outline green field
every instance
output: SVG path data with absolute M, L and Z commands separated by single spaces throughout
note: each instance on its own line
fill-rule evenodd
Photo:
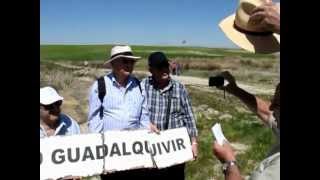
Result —
M 134 54 L 143 58 L 147 58 L 150 53 L 156 51 L 161 51 L 165 52 L 169 58 L 183 57 L 181 58 L 201 58 L 212 59 L 226 57 L 253 57 L 258 58 L 273 57 L 270 55 L 257 55 L 240 50 L 236 49 L 209 48 L 199 47 L 175 47 L 153 46 L 134 46 L 133 44 L 132 48 Z M 110 57 L 110 51 L 113 45 L 40 45 L 40 60 L 60 60 L 81 61 L 85 60 L 90 61 L 102 61 L 108 57 Z

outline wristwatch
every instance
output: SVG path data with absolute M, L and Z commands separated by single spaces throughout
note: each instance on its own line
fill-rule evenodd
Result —
M 232 166 L 236 165 L 236 161 L 228 161 L 224 162 L 222 166 L 223 172 L 225 175 L 227 171 L 231 166 Z

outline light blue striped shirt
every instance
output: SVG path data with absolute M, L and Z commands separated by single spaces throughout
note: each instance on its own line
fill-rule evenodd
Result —
M 103 132 L 109 130 L 120 130 L 129 129 L 148 128 L 150 123 L 147 106 L 146 96 L 140 92 L 138 83 L 134 80 L 132 76 L 129 76 L 128 82 L 125 88 L 119 85 L 114 76 L 112 72 L 103 77 L 106 84 L 106 94 L 103 101 L 103 105 L 104 109 L 103 114 L 103 119 L 100 119 L 99 115 L 99 111 L 101 103 L 98 97 L 98 85 L 97 81 L 92 85 L 89 96 L 89 108 L 88 123 L 89 131 L 97 133 Z
M 80 134 L 80 128 L 77 122 L 71 118 L 72 117 L 66 115 L 62 113 L 61 113 L 59 117 L 59 124 L 57 128 L 56 129 L 54 136 L 59 135 L 69 135 Z M 40 138 L 47 137 L 48 137 L 44 129 L 40 123 Z

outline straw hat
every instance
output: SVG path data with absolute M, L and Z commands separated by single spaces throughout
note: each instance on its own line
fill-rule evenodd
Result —
M 255 7 L 263 5 L 264 1 L 262 0 L 241 0 L 238 7 L 236 13 L 229 16 L 220 22 L 219 26 L 221 29 L 230 40 L 240 47 L 248 51 L 256 53 L 272 53 L 280 51 L 280 35 L 272 32 L 267 32 L 260 28 L 260 29 L 251 22 L 248 22 L 252 11 Z
M 104 65 L 108 65 L 111 62 L 121 57 L 122 57 L 134 60 L 135 61 L 141 58 L 142 57 L 133 56 L 132 50 L 131 50 L 130 46 L 124 45 L 125 46 L 121 46 L 117 45 L 118 46 L 114 46 L 111 50 L 110 57 L 111 55 L 110 59 L 107 60 L 104 64 Z

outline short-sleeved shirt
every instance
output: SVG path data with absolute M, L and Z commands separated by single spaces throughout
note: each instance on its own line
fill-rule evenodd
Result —
M 275 135 L 277 139 L 277 141 L 268 155 L 259 165 L 252 173 L 250 177 L 250 180 L 280 180 L 280 82 L 277 86 L 273 101 L 271 105 L 274 113 L 273 114 L 269 120 L 269 125 Z

